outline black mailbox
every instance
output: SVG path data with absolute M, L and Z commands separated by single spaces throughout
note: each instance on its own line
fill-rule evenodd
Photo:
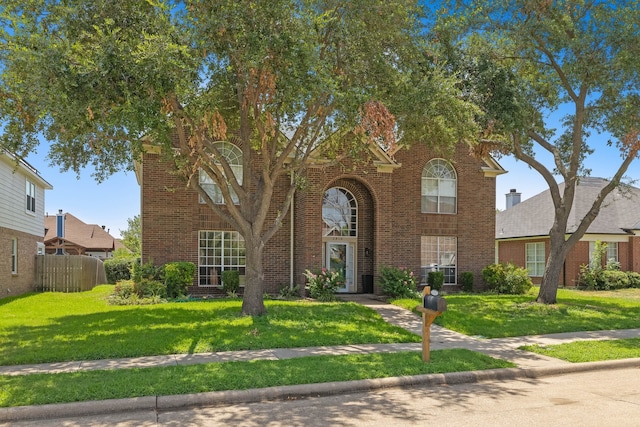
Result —
M 442 312 L 446 311 L 446 300 L 442 297 L 431 295 L 425 295 L 423 299 L 423 305 L 425 309 L 434 310 L 432 311 Z

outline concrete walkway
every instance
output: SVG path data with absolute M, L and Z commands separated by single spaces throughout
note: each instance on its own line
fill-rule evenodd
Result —
M 574 365 L 573 363 L 516 349 L 525 345 L 553 345 L 582 340 L 604 340 L 640 337 L 640 329 L 592 331 L 563 333 L 543 335 L 488 339 L 477 338 L 458 333 L 435 324 L 431 325 L 431 337 L 430 350 L 457 348 L 463 348 L 484 353 L 496 358 L 510 361 L 523 369 L 564 365 Z M 372 295 L 362 295 L 358 294 L 345 296 L 344 300 L 356 302 L 376 310 L 387 322 L 394 324 L 421 336 L 422 332 L 422 321 L 420 317 L 400 307 L 389 304 L 376 298 Z
M 640 329 L 565 333 L 547 335 L 492 339 L 481 339 L 467 336 L 432 324 L 430 350 L 464 348 L 513 362 L 519 368 L 444 374 L 438 374 L 333 383 L 328 383 L 249 390 L 205 393 L 173 396 L 152 396 L 148 398 L 121 399 L 97 402 L 87 402 L 14 408 L 0 408 L 0 422 L 17 420 L 94 414 L 153 407 L 160 411 L 189 406 L 258 401 L 262 400 L 363 391 L 375 388 L 420 384 L 447 384 L 525 377 L 529 378 L 595 369 L 609 369 L 634 366 L 640 367 L 640 359 L 575 364 L 519 350 L 520 346 L 530 344 L 550 345 L 579 340 L 598 340 L 640 337 Z M 266 359 L 272 360 L 321 355 L 337 355 L 379 352 L 421 351 L 421 343 L 400 343 L 396 344 L 373 344 L 258 350 L 142 357 L 136 358 L 11 366 L 0 366 L 0 375 L 27 375 L 37 373 L 53 373 L 113 369 L 186 365 L 204 363 Z M 376 310 L 386 321 L 419 335 L 423 332 L 421 318 L 403 308 L 391 305 L 371 295 L 342 295 L 343 300 L 355 302 Z

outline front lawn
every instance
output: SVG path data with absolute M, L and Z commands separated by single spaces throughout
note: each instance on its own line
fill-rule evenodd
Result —
M 374 311 L 354 303 L 317 303 L 309 301 L 288 301 L 266 300 L 268 315 L 260 317 L 244 317 L 240 315 L 241 300 L 233 299 L 161 304 L 150 306 L 109 306 L 106 300 L 114 286 L 102 285 L 89 292 L 75 293 L 40 293 L 0 299 L 0 365 L 6 365 L 158 355 L 256 349 L 373 343 L 420 342 L 420 337 L 387 323 Z
M 628 358 L 640 358 L 640 338 L 633 338 L 631 339 L 591 341 L 579 341 L 555 345 L 546 346 L 534 345 L 521 347 L 521 349 L 568 361 L 573 363 L 623 359 Z
M 227 390 L 239 390 L 284 385 L 290 385 L 414 375 L 432 373 L 441 373 L 513 367 L 511 363 L 495 359 L 485 355 L 462 349 L 431 351 L 431 363 L 423 363 L 421 352 L 409 352 L 310 357 L 282 360 L 259 360 L 247 362 L 231 362 L 157 368 L 129 369 L 109 371 L 89 371 L 59 374 L 37 374 L 21 376 L 0 376 L 0 407 L 20 406 L 146 396 L 183 394 Z
M 580 331 L 640 328 L 640 289 L 628 289 L 607 292 L 595 291 L 582 291 L 562 289 L 558 290 L 556 305 L 543 305 L 534 303 L 538 290 L 534 288 L 526 295 L 468 294 L 452 294 L 444 296 L 447 302 L 447 311 L 435 319 L 435 323 L 447 328 L 467 335 L 494 338 Z M 422 301 L 418 299 L 393 300 L 393 303 L 412 310 Z

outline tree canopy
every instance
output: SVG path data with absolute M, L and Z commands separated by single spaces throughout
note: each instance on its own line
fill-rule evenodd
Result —
M 127 224 L 128 226 L 126 230 L 120 230 L 122 237 L 122 242 L 125 247 L 134 255 L 139 256 L 141 253 L 141 226 L 140 215 L 137 215 L 132 218 L 127 219 Z
M 400 136 L 403 143 L 421 142 L 445 149 L 461 141 L 473 141 L 478 132 L 473 104 L 459 96 L 457 81 L 435 60 L 432 47 L 423 36 L 423 10 L 416 0 L 349 0 L 195 1 L 105 0 L 87 1 L 7 0 L 0 9 L 0 117 L 2 124 L 1 145 L 21 156 L 36 148 L 39 134 L 47 138 L 51 160 L 65 169 L 78 170 L 93 163 L 98 181 L 121 168 L 127 168 L 143 152 L 145 140 L 164 145 L 188 185 L 202 197 L 215 213 L 230 223 L 245 238 L 247 263 L 243 313 L 262 314 L 262 250 L 284 219 L 313 149 L 335 159 L 339 154 L 357 158 L 370 143 L 392 147 Z M 243 177 L 237 177 L 216 142 L 231 141 L 242 151 Z M 219 188 L 226 204 L 217 204 L 199 184 L 198 171 L 204 171 Z M 292 184 L 283 203 L 272 206 L 274 182 L 285 176 Z M 270 209 L 279 213 L 272 223 L 265 220 Z M 348 138 L 336 138 L 338 129 L 350 133 Z
M 511 154 L 539 172 L 549 186 L 555 210 L 555 220 L 550 232 L 550 249 L 538 301 L 554 304 L 562 266 L 567 253 L 583 236 L 597 215 L 608 194 L 621 183 L 628 168 L 638 156 L 640 124 L 640 3 L 634 0 L 613 2 L 597 0 L 563 1 L 535 0 L 500 0 L 492 1 L 447 2 L 441 10 L 437 35 L 443 47 L 442 54 L 449 62 L 450 69 L 465 78 L 461 83 L 467 98 L 481 107 L 477 120 L 485 125 L 478 152 Z M 608 147 L 616 147 L 620 160 L 617 170 L 611 170 L 610 184 L 603 188 L 574 232 L 567 237 L 567 226 L 580 176 L 588 174 L 583 161 L 596 150 L 600 151 Z M 552 129 L 547 120 L 548 113 L 567 109 L 559 129 Z

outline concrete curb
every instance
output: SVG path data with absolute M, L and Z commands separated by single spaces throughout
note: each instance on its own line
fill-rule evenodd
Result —
M 385 388 L 416 385 L 425 385 L 429 386 L 474 383 L 485 381 L 501 381 L 522 378 L 536 378 L 589 371 L 632 368 L 640 368 L 640 358 L 609 361 L 581 363 L 535 368 L 515 368 L 422 375 L 311 384 L 273 387 L 258 389 L 238 390 L 167 396 L 156 396 L 46 405 L 0 408 L 0 422 L 87 416 L 116 412 L 151 411 L 165 411 L 193 407 L 216 406 L 226 404 L 252 403 L 271 400 L 285 400 L 316 396 L 325 396 L 368 391 Z

